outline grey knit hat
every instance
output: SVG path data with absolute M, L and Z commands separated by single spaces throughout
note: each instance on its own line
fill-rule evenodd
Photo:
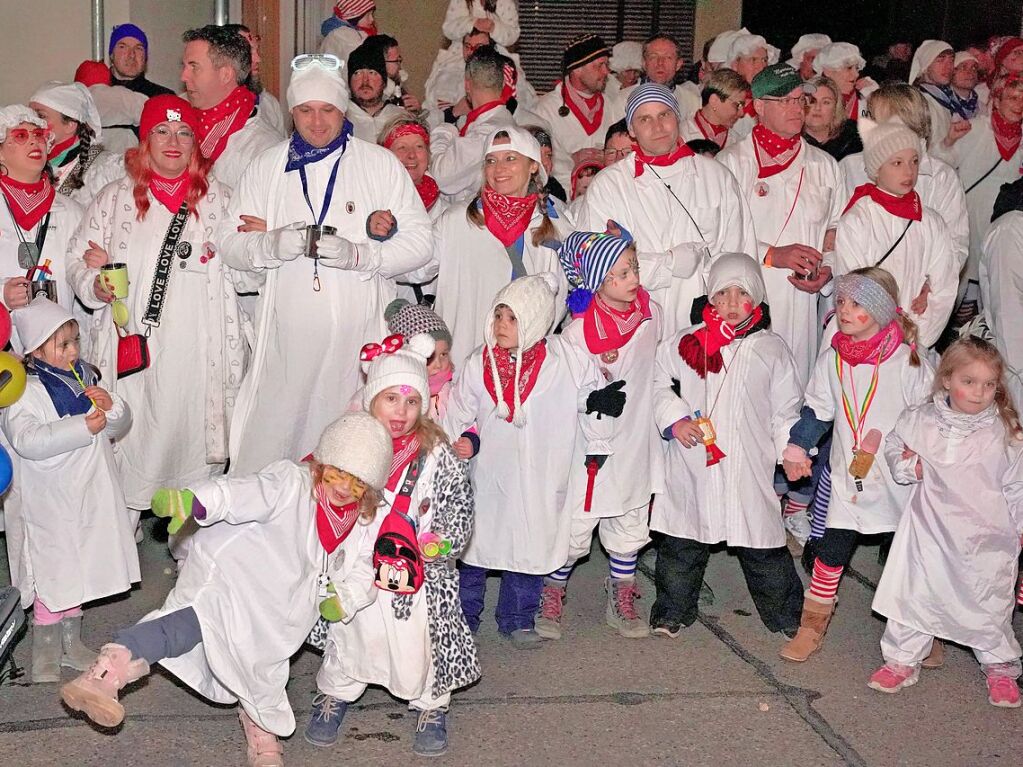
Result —
M 420 304 L 414 304 L 405 299 L 400 298 L 394 300 L 385 308 L 384 317 L 390 332 L 395 334 L 399 334 L 407 338 L 423 333 L 431 335 L 435 341 L 445 341 L 450 345 L 452 341 L 452 337 L 446 323 L 430 307 Z
M 838 278 L 835 290 L 836 298 L 845 297 L 854 301 L 865 309 L 882 328 L 887 326 L 897 317 L 898 307 L 896 302 L 882 285 L 863 274 L 849 273 Z
M 880 167 L 895 154 L 906 149 L 915 149 L 922 157 L 923 151 L 922 141 L 917 134 L 896 117 L 881 123 L 877 123 L 862 116 L 856 123 L 863 145 L 863 162 L 868 177 L 873 181 L 877 180 Z

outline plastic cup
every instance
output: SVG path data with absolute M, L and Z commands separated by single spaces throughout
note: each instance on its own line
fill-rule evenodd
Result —
M 101 273 L 104 279 L 104 283 L 117 299 L 122 299 L 127 298 L 129 285 L 128 272 L 126 264 L 117 262 L 104 265 L 100 267 Z

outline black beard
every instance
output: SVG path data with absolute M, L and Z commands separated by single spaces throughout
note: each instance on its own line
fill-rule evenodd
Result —
M 369 112 L 372 109 L 377 109 L 383 106 L 383 100 L 382 93 L 376 95 L 371 99 L 364 99 L 353 95 L 353 99 L 357 105 L 365 111 Z

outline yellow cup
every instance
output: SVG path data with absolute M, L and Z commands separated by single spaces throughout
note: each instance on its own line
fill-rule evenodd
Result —
M 129 284 L 127 267 L 125 263 L 114 263 L 106 264 L 100 267 L 101 273 L 105 285 L 113 294 L 117 299 L 124 299 L 128 297 L 128 290 Z

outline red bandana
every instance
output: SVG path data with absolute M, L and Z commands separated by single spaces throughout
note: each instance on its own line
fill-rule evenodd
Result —
M 498 100 L 489 102 L 478 107 L 470 111 L 466 116 L 466 120 L 464 124 L 459 130 L 459 136 L 464 137 L 471 124 L 484 114 L 505 105 L 508 101 L 500 99 Z
M 413 432 L 402 437 L 392 439 L 393 453 L 386 490 L 393 492 L 397 490 L 399 481 L 404 473 L 406 468 L 418 454 L 420 449 L 420 444 L 417 433 Z
M 316 486 L 317 505 L 316 510 L 316 524 L 318 537 L 322 546 L 328 554 L 332 554 L 346 538 L 354 527 L 359 515 L 358 504 L 354 502 L 338 509 L 328 502 L 322 483 Z
M 1000 155 L 1005 162 L 1009 161 L 1019 148 L 1023 134 L 1023 122 L 1010 123 L 1003 118 L 997 110 L 992 109 L 991 116 L 991 125 Z
M 54 145 L 49 152 L 48 156 L 48 160 L 52 160 L 74 145 L 79 140 L 77 135 L 74 134 L 63 142 Z
M 652 318 L 649 294 L 644 288 L 640 287 L 636 298 L 627 310 L 621 311 L 608 306 L 596 293 L 583 316 L 583 331 L 588 350 L 595 355 L 622 348 L 629 342 L 642 323 Z
M 170 211 L 176 214 L 180 208 L 189 191 L 188 173 L 186 169 L 177 179 L 169 179 L 153 174 L 149 184 L 149 190 L 155 199 Z
M 577 119 L 587 135 L 593 135 L 599 128 L 603 120 L 604 108 L 603 94 L 599 93 L 587 97 L 577 91 L 569 85 L 566 78 L 562 83 L 562 95 L 564 103 Z
M 859 113 L 859 91 L 853 90 L 850 94 L 842 96 L 843 102 L 846 108 L 846 118 L 852 120 L 857 120 Z
M 703 379 L 708 372 L 717 374 L 724 368 L 724 362 L 720 350 L 736 338 L 744 336 L 757 327 L 763 317 L 762 308 L 758 305 L 749 317 L 737 326 L 726 323 L 714 307 L 709 303 L 704 306 L 702 315 L 705 326 L 681 337 L 678 347 L 678 352 L 683 361 Z
M 676 147 L 673 151 L 665 155 L 651 156 L 644 154 L 638 144 L 633 143 L 632 148 L 635 155 L 635 177 L 641 177 L 646 165 L 661 167 L 671 166 L 683 158 L 694 156 L 694 151 L 687 146 L 684 141 L 680 138 Z
M 496 363 L 504 400 L 509 409 L 509 414 L 506 419 L 510 424 L 513 420 L 515 411 L 514 381 L 516 362 L 509 350 L 495 346 L 486 348 L 483 361 L 484 385 L 496 405 L 498 401 L 492 373 L 492 367 L 486 358 L 487 354 L 492 355 Z M 521 373 L 518 383 L 520 404 L 525 403 L 535 384 L 546 355 L 546 341 L 540 341 L 522 355 L 521 364 Z
M 853 337 L 841 332 L 835 333 L 831 344 L 843 361 L 852 366 L 865 363 L 878 364 L 887 360 L 893 355 L 903 341 L 903 333 L 897 320 L 893 320 L 889 325 L 882 329 L 872 337 L 862 341 L 857 341 Z
M 868 197 L 891 214 L 897 217 L 914 221 L 922 221 L 922 204 L 918 193 L 914 191 L 902 196 L 893 195 L 882 190 L 872 183 L 857 186 L 852 197 L 844 210 L 843 215 L 850 210 L 857 201 L 864 197 Z
M 715 142 L 719 147 L 724 148 L 727 140 L 729 129 L 723 126 L 719 126 L 712 123 L 703 116 L 702 110 L 698 110 L 694 116 L 695 123 L 705 139 Z
M 783 171 L 789 167 L 799 153 L 802 146 L 801 134 L 797 134 L 790 138 L 784 138 L 763 126 L 759 124 L 753 128 L 752 134 L 754 150 L 759 169 L 758 178 L 767 178 Z
M 44 216 L 50 209 L 56 192 L 45 172 L 39 182 L 27 184 L 19 182 L 6 175 L 0 177 L 0 187 L 13 215 L 15 221 L 20 228 L 25 231 L 31 230 Z
M 440 192 L 438 184 L 431 176 L 424 174 L 420 183 L 416 185 L 416 189 L 424 205 L 428 211 L 431 210 L 439 197 Z
M 498 193 L 485 186 L 481 193 L 485 223 L 489 231 L 506 247 L 512 245 L 527 229 L 538 200 L 538 194 L 531 194 L 524 197 L 514 197 Z
M 251 114 L 256 101 L 256 95 L 245 86 L 238 86 L 221 102 L 208 110 L 196 110 L 199 116 L 200 124 L 199 138 L 201 154 L 208 160 L 215 162 L 225 149 L 228 139 L 236 132 L 243 127 Z

